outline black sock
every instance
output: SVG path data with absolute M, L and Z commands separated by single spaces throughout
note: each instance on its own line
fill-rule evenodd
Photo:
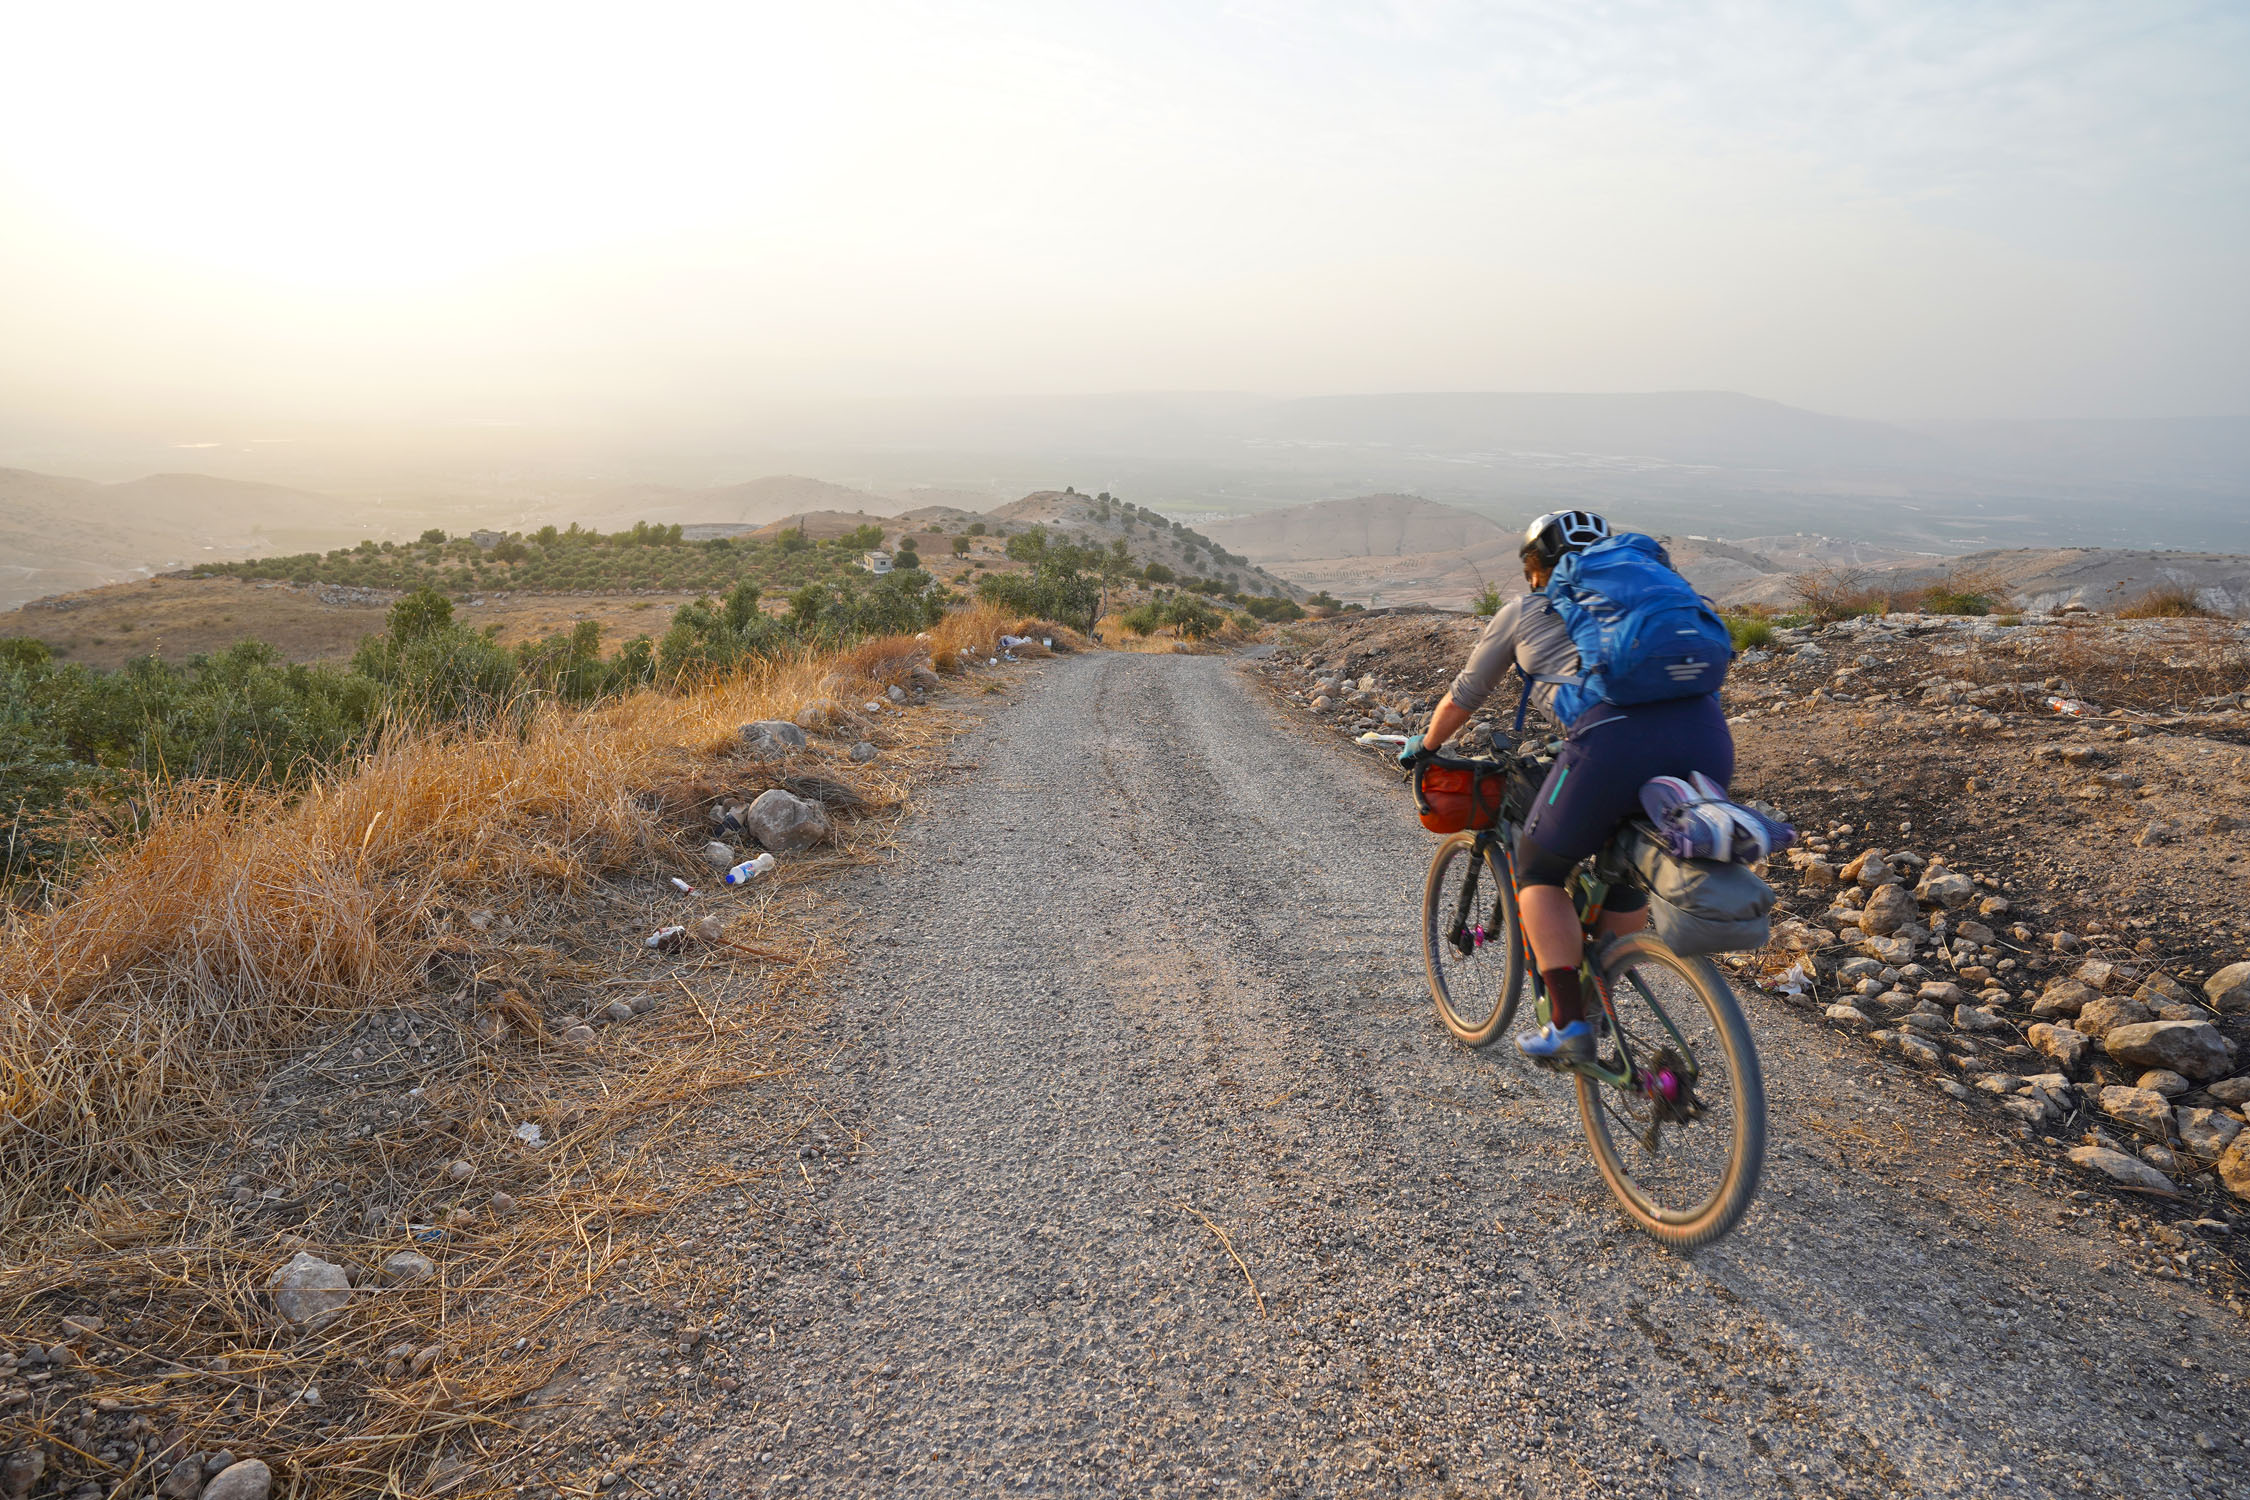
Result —
M 1552 1023 L 1558 1030 L 1582 1019 L 1584 1007 L 1578 968 L 1541 970 L 1549 996 Z

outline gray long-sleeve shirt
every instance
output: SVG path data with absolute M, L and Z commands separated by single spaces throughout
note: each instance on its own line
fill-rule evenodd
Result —
M 1559 616 L 1541 594 L 1525 594 L 1509 600 L 1491 619 L 1449 690 L 1454 704 L 1470 712 L 1482 706 L 1512 666 L 1520 666 L 1527 674 L 1575 677 L 1580 671 L 1579 657 Z M 1534 682 L 1530 699 L 1542 714 L 1553 720 L 1554 683 Z

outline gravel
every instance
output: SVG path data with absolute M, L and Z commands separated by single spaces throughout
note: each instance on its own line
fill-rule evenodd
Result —
M 1761 1199 L 1733 1237 L 1690 1258 L 1668 1253 L 1627 1227 L 1599 1184 L 1566 1089 L 1508 1057 L 1458 1047 L 1434 1021 L 1417 957 L 1420 883 L 1432 842 L 1380 765 L 1281 719 L 1222 657 L 1098 654 L 1044 663 L 956 747 L 964 772 L 927 792 L 894 860 L 839 884 L 860 915 L 832 1017 L 828 1112 L 851 1130 L 801 1157 L 779 1205 L 793 1252 L 776 1277 L 733 1276 L 733 1375 L 656 1492 L 683 1495 L 1983 1495 L 2242 1494 L 2250 1481 L 2238 1444 L 2198 1443 L 2198 1433 L 2242 1431 L 2242 1323 L 2188 1286 L 2110 1274 L 2115 1247 L 2083 1217 L 2057 1223 L 2051 1166 L 1994 1139 L 1922 1076 L 1756 994 L 1744 998 L 1767 1065 L 1774 1138 Z

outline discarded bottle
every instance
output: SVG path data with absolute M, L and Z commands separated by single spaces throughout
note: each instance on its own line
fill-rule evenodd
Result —
M 726 872 L 724 880 L 727 885 L 732 886 L 744 884 L 756 877 L 770 872 L 775 868 L 776 860 L 772 852 L 764 852 L 752 859 L 745 861 Z

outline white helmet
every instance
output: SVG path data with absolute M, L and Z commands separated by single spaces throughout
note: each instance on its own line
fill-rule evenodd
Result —
M 1536 555 L 1541 565 L 1551 569 L 1562 555 L 1581 551 L 1611 536 L 1611 528 L 1602 517 L 1589 511 L 1572 510 L 1544 514 L 1533 520 L 1526 528 L 1519 552 L 1527 557 Z

